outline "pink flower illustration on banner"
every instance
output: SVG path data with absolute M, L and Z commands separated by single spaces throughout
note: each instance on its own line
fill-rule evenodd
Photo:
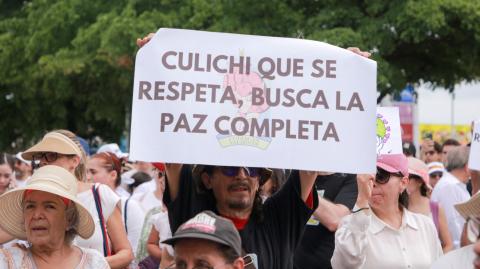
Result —
M 258 105 L 252 105 L 252 91 L 253 87 L 262 89 L 262 97 L 265 97 L 264 83 L 258 73 L 240 74 L 239 70 L 236 66 L 233 71 L 233 73 L 225 74 L 223 86 L 225 88 L 229 86 L 231 87 L 234 93 L 237 100 L 237 105 L 239 108 L 239 114 L 244 117 L 251 118 L 255 118 L 261 113 L 265 111 L 270 107 L 265 103 Z

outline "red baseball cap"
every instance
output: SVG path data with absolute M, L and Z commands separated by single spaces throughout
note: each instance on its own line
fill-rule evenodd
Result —
M 153 166 L 159 170 L 163 172 L 166 170 L 165 165 L 164 163 L 156 162 L 155 162 L 151 164 L 153 165 Z

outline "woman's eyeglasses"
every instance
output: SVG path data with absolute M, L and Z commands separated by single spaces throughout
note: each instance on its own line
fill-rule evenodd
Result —
M 379 168 L 377 168 L 377 172 L 375 178 L 376 183 L 381 184 L 386 184 L 390 180 L 391 176 L 394 176 L 402 178 L 404 176 L 400 173 L 391 173 L 383 169 Z
M 31 165 L 32 163 L 32 168 L 35 169 L 39 168 L 40 164 L 42 160 L 46 160 L 49 163 L 53 162 L 62 157 L 62 156 L 71 157 L 77 156 L 73 154 L 73 155 L 70 154 L 68 155 L 55 152 L 39 152 L 32 155 L 32 160 Z
M 249 177 L 259 177 L 260 175 L 260 168 L 248 167 L 243 167 L 225 166 L 219 166 L 219 168 L 223 175 L 230 177 L 236 176 L 239 174 L 240 170 L 241 169 L 245 169 L 246 172 Z
M 48 162 L 53 162 L 57 160 L 58 158 L 58 153 L 56 152 L 39 152 L 34 154 L 33 155 L 31 160 L 35 162 L 40 161 L 43 159 L 47 161 Z

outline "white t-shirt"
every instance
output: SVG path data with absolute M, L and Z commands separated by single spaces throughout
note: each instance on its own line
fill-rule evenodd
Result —
M 173 248 L 169 245 L 168 245 L 161 243 L 163 241 L 172 237 L 171 229 L 169 223 L 168 215 L 168 211 L 165 210 L 155 215 L 154 214 L 153 224 L 159 235 L 160 240 L 159 241 L 159 247 L 161 248 L 165 248 L 166 246 L 168 253 L 172 256 L 174 255 Z
M 28 181 L 31 177 L 28 177 L 28 178 L 24 180 L 19 180 L 17 178 L 15 182 L 16 186 L 17 187 L 24 187 Z
M 154 179 L 150 180 L 141 184 L 136 187 L 132 194 L 132 198 L 133 197 L 136 199 L 146 193 L 156 189 L 157 187 L 156 183 Z
M 128 191 L 123 188 L 123 187 L 120 186 L 115 189 L 115 192 L 119 197 L 124 198 L 129 198 L 131 195 Z
M 122 220 L 127 230 L 127 235 L 134 254 L 136 253 L 138 244 L 143 226 L 143 222 L 145 217 L 145 213 L 137 201 L 133 199 L 129 199 L 127 207 L 127 216 L 125 216 L 125 205 L 127 198 L 121 197 L 121 208 Z M 125 225 L 125 217 L 127 222 Z
M 157 231 L 158 233 L 158 237 L 160 237 L 160 241 L 159 244 L 160 248 L 163 248 L 170 245 L 168 245 L 160 243 L 161 242 L 168 239 L 172 237 L 172 232 L 170 229 L 170 224 L 168 221 L 168 211 L 165 210 L 153 216 L 153 225 Z M 173 253 L 170 254 L 173 255 Z
M 145 212 L 149 212 L 152 208 L 157 207 L 163 207 L 163 201 L 155 196 L 153 190 L 150 190 L 150 191 L 143 194 L 144 195 L 136 196 L 132 196 L 134 197 L 132 198 L 137 200 L 144 211 Z
M 432 193 L 431 200 L 439 203 L 444 209 L 450 234 L 453 242 L 454 248 L 459 248 L 460 244 L 461 236 L 465 222 L 465 220 L 455 208 L 454 205 L 468 201 L 470 199 L 470 195 L 467 189 L 466 184 L 462 182 L 450 173 L 444 172 L 442 177 L 435 187 Z
M 103 255 L 103 238 L 100 223 L 100 221 L 96 207 L 94 197 L 91 189 L 88 190 L 78 193 L 77 197 L 90 213 L 92 215 L 95 225 L 95 230 L 93 235 L 89 239 L 84 239 L 78 236 L 75 238 L 74 243 L 78 246 L 86 248 L 90 248 L 98 250 Z M 120 199 L 116 193 L 107 186 L 102 184 L 97 184 L 99 192 L 102 206 L 102 210 L 105 221 L 105 225 L 108 221 L 108 220 L 114 211 Z

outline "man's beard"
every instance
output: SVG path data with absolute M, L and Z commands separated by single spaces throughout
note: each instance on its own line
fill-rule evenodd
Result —
M 227 201 L 227 204 L 230 209 L 240 210 L 244 210 L 252 207 L 253 204 L 254 203 L 247 200 L 242 200 L 244 199 L 237 201 Z

